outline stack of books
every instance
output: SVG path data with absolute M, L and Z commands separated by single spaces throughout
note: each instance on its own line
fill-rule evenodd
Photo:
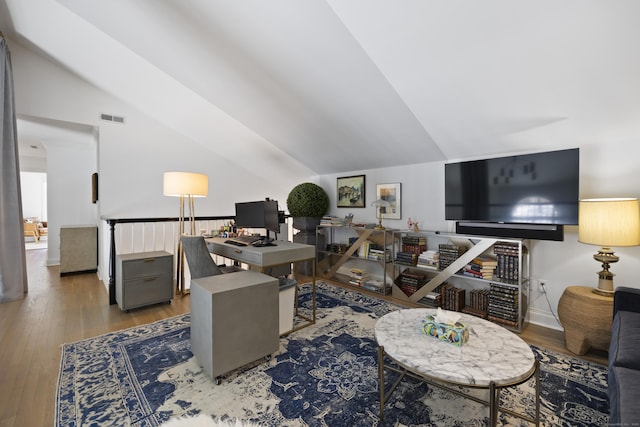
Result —
M 496 277 L 503 281 L 513 283 L 519 280 L 519 252 L 518 245 L 504 242 L 494 244 L 494 253 L 496 254 L 497 262 L 497 267 L 495 273 Z
M 385 294 L 387 294 L 387 289 L 385 289 L 385 286 L 383 282 L 375 279 L 367 279 L 362 285 L 363 288 L 380 293 Z
M 489 280 L 493 278 L 496 269 L 498 264 L 496 259 L 490 258 L 486 256 L 480 256 L 475 258 L 468 264 L 463 268 L 462 274 L 466 276 Z
M 370 250 L 372 245 L 372 242 L 367 240 L 362 243 L 358 249 L 357 255 L 361 258 L 363 258 L 368 259 Z M 350 244 L 354 244 L 351 241 Z
M 470 305 L 465 307 L 463 310 L 463 312 L 479 317 L 487 319 L 487 312 L 489 303 L 490 289 L 475 289 L 470 292 Z
M 445 269 L 464 253 L 467 249 L 466 247 L 449 244 L 439 244 L 439 270 L 444 270 Z
M 344 225 L 344 219 L 339 218 L 335 216 L 325 215 L 327 216 L 323 216 L 321 220 L 320 225 L 325 226 L 331 226 Z
M 402 236 L 401 241 L 401 252 L 406 252 L 419 254 L 423 252 L 427 249 L 426 237 L 417 235 L 410 235 L 406 236 Z
M 416 266 L 418 261 L 418 254 L 409 252 L 397 252 L 396 255 L 396 261 L 395 259 L 396 264 L 412 266 Z
M 437 267 L 438 263 L 438 252 L 433 250 L 428 250 L 421 253 L 418 257 L 417 263 L 419 266 L 432 267 Z
M 427 276 L 423 273 L 418 271 L 414 271 L 407 269 L 400 274 L 395 281 L 395 283 L 407 296 L 411 296 L 413 294 L 425 284 L 428 280 Z
M 444 310 L 457 311 L 463 311 L 465 305 L 466 293 L 465 289 L 455 287 L 450 285 L 442 289 L 443 295 L 442 302 Z
M 370 246 L 368 255 L 368 259 L 383 262 L 391 262 L 391 252 L 387 249 L 383 249 L 376 245 L 374 246 Z
M 356 286 L 363 286 L 368 279 L 369 278 L 368 273 L 364 270 L 357 268 L 351 268 L 350 273 L 350 278 L 349 283 Z
M 519 307 L 518 300 L 518 289 L 507 285 L 492 283 L 490 287 L 488 310 L 488 319 L 498 323 L 500 323 L 516 327 L 518 326 L 518 311 Z
M 347 249 L 347 245 L 342 243 L 330 243 L 326 245 L 326 248 L 327 252 L 331 252 L 339 254 L 345 253 Z
M 433 291 L 432 291 L 418 301 L 420 304 L 430 308 L 436 308 L 441 307 L 441 297 L 440 293 Z

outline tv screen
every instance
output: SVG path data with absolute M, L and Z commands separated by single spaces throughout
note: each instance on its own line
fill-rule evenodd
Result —
M 504 223 L 576 225 L 578 221 L 579 178 L 579 149 L 571 149 L 445 164 L 445 220 L 480 221 Z
M 243 202 L 239 202 L 235 204 L 235 222 L 237 227 L 242 228 L 262 228 L 275 233 L 279 233 L 278 203 L 274 200 L 263 200 L 265 201 Z

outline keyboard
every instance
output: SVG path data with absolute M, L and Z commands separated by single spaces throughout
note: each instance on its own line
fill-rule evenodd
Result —
M 241 235 L 243 236 L 238 236 L 225 240 L 225 244 L 226 243 L 238 246 L 246 246 L 261 240 L 265 237 L 261 236 Z

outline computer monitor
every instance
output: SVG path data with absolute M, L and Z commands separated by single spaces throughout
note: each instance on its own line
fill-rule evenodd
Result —
M 267 199 L 262 201 L 244 202 L 237 202 L 235 205 L 235 223 L 238 228 L 263 228 L 267 230 L 267 238 L 269 231 L 277 234 L 280 230 L 278 210 L 278 205 L 277 201 Z
M 277 201 L 273 200 L 264 200 L 264 211 L 265 229 L 272 232 L 276 234 L 280 232 L 280 225 L 278 209 L 278 205 Z

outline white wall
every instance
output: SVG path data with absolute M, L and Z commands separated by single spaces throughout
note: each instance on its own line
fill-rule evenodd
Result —
M 48 162 L 48 193 L 49 209 L 48 232 L 48 250 L 47 265 L 58 265 L 60 261 L 60 227 L 67 225 L 97 225 L 99 221 L 97 206 L 91 201 L 91 175 L 97 170 L 96 143 L 94 139 L 87 134 L 87 140 L 83 143 L 70 143 L 66 141 L 50 141 L 46 143 Z

